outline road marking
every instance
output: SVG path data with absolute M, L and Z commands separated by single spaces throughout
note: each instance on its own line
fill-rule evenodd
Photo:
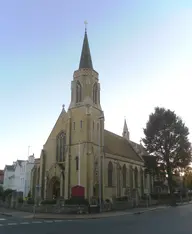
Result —
M 7 219 L 1 218 L 0 217 L 0 221 L 5 221 Z
M 52 223 L 54 221 L 50 220 L 47 220 L 43 222 L 47 223 Z
M 0 224 L 0 226 L 3 226 L 3 224 Z
M 63 220 L 55 220 L 55 222 L 63 222 Z
M 23 225 L 24 224 L 29 224 L 29 222 L 23 222 L 19 223 Z
M 41 223 L 43 222 L 39 221 L 33 221 L 32 223 L 36 224 Z
M 12 226 L 13 225 L 17 225 L 17 223 L 8 223 L 8 225 Z

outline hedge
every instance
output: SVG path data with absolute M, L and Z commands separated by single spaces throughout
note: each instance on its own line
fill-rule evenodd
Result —
M 65 200 L 65 204 L 68 205 L 89 205 L 89 204 L 88 200 L 82 197 L 72 197 L 69 199 Z
M 47 204 L 52 204 L 52 205 L 56 204 L 56 200 L 52 199 L 54 200 L 45 200 L 41 201 L 41 204 L 44 204 L 42 205 Z

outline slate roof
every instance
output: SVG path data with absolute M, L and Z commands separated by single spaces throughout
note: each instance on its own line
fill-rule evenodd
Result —
M 136 143 L 132 141 L 130 141 L 130 142 L 134 148 L 137 152 L 143 159 L 145 163 L 145 166 L 149 169 L 153 169 L 157 167 L 157 164 L 156 157 L 148 154 L 144 147 L 140 144 Z
M 117 155 L 131 159 L 135 161 L 143 162 L 143 161 L 140 156 L 136 153 L 134 149 L 128 140 L 107 130 L 104 130 L 104 150 L 105 152 L 110 154 Z
M 26 161 L 24 160 L 17 160 L 18 163 L 21 167 L 22 162 Z
M 91 53 L 90 52 L 88 39 L 86 30 L 85 32 L 83 44 L 81 55 L 79 67 L 79 69 L 84 68 L 88 68 L 93 69 L 92 61 L 91 57 Z
M 14 171 L 15 170 L 15 166 L 13 165 L 5 165 L 5 169 L 6 169 L 10 171 Z

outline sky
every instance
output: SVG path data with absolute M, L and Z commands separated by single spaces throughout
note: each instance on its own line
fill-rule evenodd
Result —
M 154 112 L 154 107 L 158 106 L 168 108 L 176 112 L 183 120 L 191 132 L 192 131 L 191 90 L 190 79 L 192 75 L 192 0 L 187 0 L 107 0 L 103 1 L 83 0 L 27 0 L 9 0 L 0 2 L 0 106 L 1 110 L 0 119 L 0 168 L 4 168 L 5 164 L 10 164 L 18 159 L 27 159 L 28 153 L 28 146 L 31 146 L 29 153 L 34 153 L 36 158 L 40 157 L 40 152 L 62 109 L 62 103 L 67 109 L 70 102 L 71 82 L 73 78 L 73 72 L 78 69 L 84 34 L 84 21 L 88 20 L 88 36 L 94 69 L 98 72 L 101 86 L 101 103 L 105 116 L 105 128 L 117 134 L 122 135 L 124 119 L 126 117 L 131 140 L 138 142 L 143 136 L 143 131 L 150 113 Z M 192 142 L 192 134 L 189 138 Z

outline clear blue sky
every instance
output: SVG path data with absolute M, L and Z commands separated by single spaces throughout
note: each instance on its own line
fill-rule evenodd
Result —
M 126 116 L 131 138 L 135 141 L 139 141 L 143 134 L 142 129 L 145 125 L 149 115 L 153 110 L 155 106 L 162 106 L 173 110 L 184 119 L 188 127 L 192 130 L 192 112 L 190 108 L 191 100 L 192 54 L 192 1 L 178 0 L 112 0 L 99 1 L 84 0 L 80 1 L 76 0 L 9 0 L 0 2 L 0 106 L 1 110 L 0 121 L 0 169 L 17 159 L 27 159 L 28 144 L 32 146 L 30 152 L 34 152 L 36 157 L 40 157 L 40 151 L 61 111 L 61 107 L 63 103 L 68 107 L 70 99 L 70 83 L 73 77 L 73 73 L 78 67 L 84 33 L 84 20 L 88 20 L 88 34 L 94 68 L 100 73 L 101 93 L 101 101 L 105 116 L 106 128 L 118 134 L 122 134 L 123 123 Z

